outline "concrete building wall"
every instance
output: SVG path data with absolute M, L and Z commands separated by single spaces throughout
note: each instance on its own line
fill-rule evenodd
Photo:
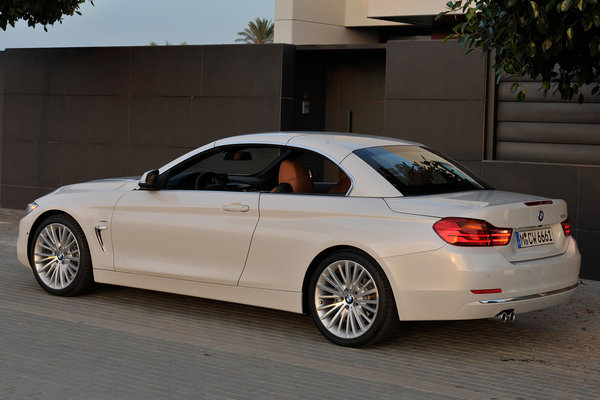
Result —
M 28 202 L 62 185 L 98 178 L 139 175 L 146 170 L 159 167 L 168 161 L 196 147 L 221 137 L 250 132 L 275 131 L 285 128 L 282 115 L 293 95 L 293 77 L 283 72 L 292 70 L 294 52 L 284 45 L 234 46 L 191 46 L 6 50 L 2 56 L 5 83 L 4 96 L 0 185 L 1 189 L 0 205 L 11 208 L 21 208 Z
M 388 26 L 396 23 L 368 19 L 366 13 L 366 0 L 276 0 L 275 5 L 275 33 L 274 42 L 279 43 L 286 43 L 299 45 L 306 44 L 353 44 L 378 43 L 379 35 L 376 30 L 354 29 L 348 27 Z
M 425 33 L 409 29 L 415 27 L 411 24 L 415 23 L 421 27 L 427 26 L 431 27 L 435 16 L 445 9 L 445 2 L 437 0 L 282 0 L 276 0 L 275 5 L 275 42 L 299 45 L 310 44 L 357 44 L 378 43 L 390 34 L 394 37 L 420 37 Z M 400 35 L 392 33 L 404 28 L 410 28 Z M 430 36 L 429 32 L 424 36 Z
M 443 0 L 368 0 L 367 14 L 369 18 L 409 17 L 422 16 L 434 16 L 445 10 L 447 1 Z
M 425 143 L 461 161 L 482 161 L 484 152 L 486 95 L 486 59 L 475 53 L 465 56 L 463 51 L 454 43 L 443 43 L 439 41 L 392 41 L 387 43 L 385 134 L 389 136 L 398 137 Z
M 392 26 L 397 26 L 404 25 L 406 24 L 392 22 L 385 20 L 370 18 L 368 11 L 371 4 L 371 0 L 345 0 L 345 27 L 361 27 Z

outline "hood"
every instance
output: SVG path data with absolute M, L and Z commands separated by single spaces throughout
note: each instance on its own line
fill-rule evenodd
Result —
M 120 189 L 124 187 L 130 188 L 130 186 L 135 187 L 140 177 L 125 177 L 123 178 L 114 178 L 98 180 L 74 184 L 64 186 L 56 190 L 53 194 L 64 193 L 86 192 L 89 191 L 110 191 Z

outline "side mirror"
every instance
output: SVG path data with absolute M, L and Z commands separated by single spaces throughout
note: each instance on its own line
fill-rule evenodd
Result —
M 138 183 L 138 186 L 143 189 L 150 190 L 156 190 L 158 187 L 158 181 L 159 171 L 155 169 L 156 170 L 151 170 L 144 173 Z

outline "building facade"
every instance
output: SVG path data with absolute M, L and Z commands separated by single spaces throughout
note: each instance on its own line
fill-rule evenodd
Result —
M 449 30 L 447 20 L 436 21 L 435 16 L 444 9 L 446 1 L 436 0 L 276 0 L 275 5 L 275 42 L 299 45 L 310 44 L 368 44 L 384 42 L 396 39 L 408 40 L 427 39 L 447 34 Z

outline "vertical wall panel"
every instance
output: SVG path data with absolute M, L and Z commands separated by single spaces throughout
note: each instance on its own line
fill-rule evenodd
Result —
M 463 51 L 456 43 L 437 41 L 410 41 L 390 41 L 387 45 L 385 127 L 385 135 L 407 139 L 422 143 L 440 150 L 459 160 L 481 161 L 484 150 L 484 136 L 486 101 L 486 58 L 476 51 L 466 56 Z
M 193 148 L 222 137 L 244 133 L 280 130 L 283 125 L 281 104 L 293 89 L 294 47 L 287 45 L 224 45 L 220 46 L 182 46 L 45 49 L 12 49 L 0 53 L 0 77 L 8 83 L 0 92 L 0 104 L 5 118 L 0 125 L 0 204 L 5 207 L 21 208 L 36 197 L 64 184 L 106 177 L 137 175 L 150 168 L 156 168 Z

